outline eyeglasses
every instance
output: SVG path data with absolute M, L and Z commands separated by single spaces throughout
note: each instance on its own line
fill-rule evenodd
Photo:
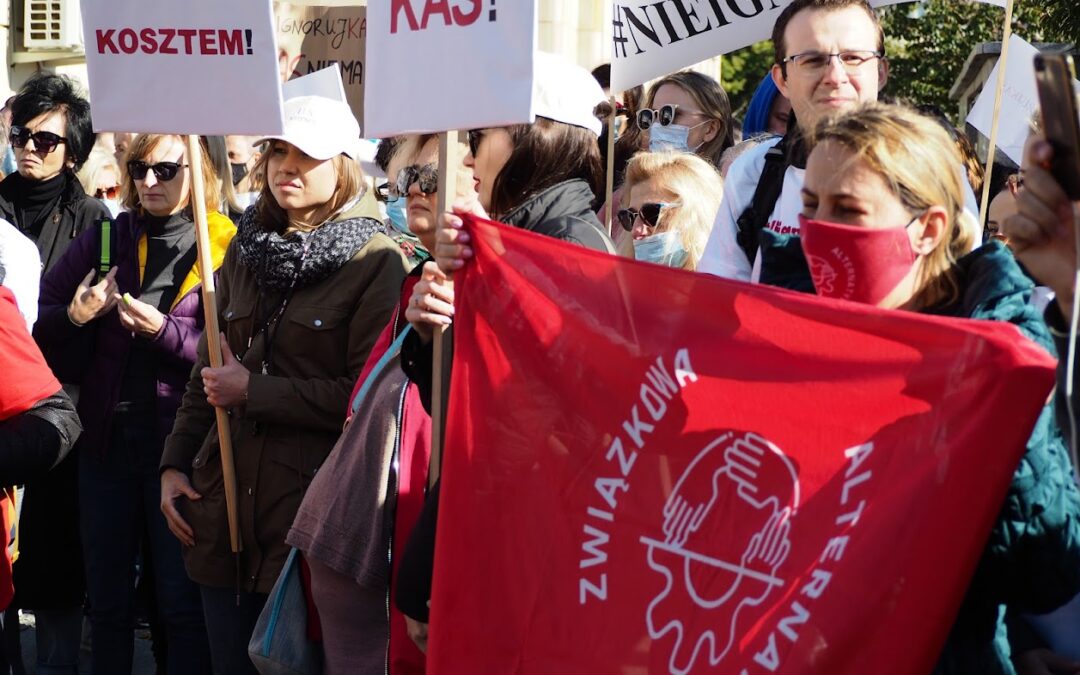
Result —
M 398 194 L 392 194 L 393 190 L 389 182 L 386 182 L 375 185 L 374 191 L 375 197 L 377 201 L 385 203 L 397 198 Z
M 119 194 L 120 190 L 119 186 L 112 186 L 107 188 L 97 188 L 95 192 L 95 198 L 100 199 L 115 199 Z
M 399 171 L 394 187 L 397 196 L 406 196 L 413 183 L 418 183 L 420 192 L 426 195 L 435 193 L 438 188 L 438 177 L 437 164 L 428 164 L 422 166 L 414 165 L 406 166 Z
M 669 207 L 674 207 L 681 206 L 681 202 L 673 202 L 671 203 L 649 203 L 643 204 L 640 210 L 636 210 L 628 208 L 620 210 L 617 214 L 618 221 L 625 231 L 631 232 L 638 217 L 643 221 L 648 228 L 655 228 L 658 223 L 662 210 Z
M 867 61 L 884 57 L 883 52 L 867 50 L 850 50 L 834 53 L 828 53 L 813 51 L 804 52 L 790 56 L 784 59 L 783 64 L 792 63 L 799 72 L 809 75 L 819 74 L 827 68 L 835 56 L 848 74 L 857 72 Z
M 642 130 L 648 130 L 655 122 L 664 127 L 673 124 L 680 108 L 679 104 L 668 104 L 656 109 L 643 108 L 637 112 L 636 121 L 638 128 Z M 701 116 L 705 113 L 699 111 L 683 110 L 684 114 Z
M 21 126 L 13 126 L 10 130 L 9 139 L 12 146 L 16 148 L 24 148 L 29 140 L 33 140 L 35 148 L 47 154 L 53 152 L 59 144 L 66 143 L 66 139 L 53 133 L 45 131 L 31 132 L 28 128 Z
M 137 160 L 132 160 L 127 163 L 128 174 L 135 180 L 144 180 L 148 172 L 152 171 L 155 177 L 160 181 L 166 182 L 174 179 L 181 168 L 187 168 L 189 165 L 172 162 L 161 162 L 151 165 L 143 161 Z

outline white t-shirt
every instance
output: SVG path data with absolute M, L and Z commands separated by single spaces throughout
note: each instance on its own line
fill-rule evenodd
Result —
M 37 318 L 39 289 L 41 270 L 40 254 L 35 243 L 6 220 L 0 219 L 0 264 L 3 268 L 3 276 L 0 283 L 11 290 L 14 296 L 19 310 L 26 321 L 28 330 L 32 330 L 33 325 Z
M 737 220 L 751 203 L 764 167 L 767 152 L 782 140 L 778 137 L 766 141 L 740 155 L 731 166 L 724 184 L 724 196 L 707 244 L 697 268 L 698 271 L 732 279 L 757 282 L 760 278 L 761 257 L 759 252 L 752 267 L 737 242 Z M 801 191 L 806 171 L 790 166 L 785 171 L 783 189 L 765 227 L 779 234 L 799 234 L 798 216 L 802 211 Z M 974 193 L 966 181 L 965 209 L 974 217 L 969 225 L 978 228 L 977 208 Z M 971 251 L 981 244 L 981 231 L 976 229 L 973 234 Z

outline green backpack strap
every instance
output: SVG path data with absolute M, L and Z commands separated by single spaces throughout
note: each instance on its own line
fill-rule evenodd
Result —
M 112 244 L 112 222 L 108 219 L 102 219 L 100 226 L 100 244 L 99 267 L 99 272 L 101 276 L 107 275 L 112 266 L 111 256 Z

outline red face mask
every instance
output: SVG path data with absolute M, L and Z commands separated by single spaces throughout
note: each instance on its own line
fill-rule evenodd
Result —
M 878 304 L 888 296 L 911 270 L 917 258 L 907 234 L 907 226 L 879 229 L 868 228 L 811 220 L 800 214 L 800 240 L 818 295 L 874 305 Z

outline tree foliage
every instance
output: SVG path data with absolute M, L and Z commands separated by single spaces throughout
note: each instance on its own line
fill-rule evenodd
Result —
M 973 49 L 982 42 L 1001 40 L 1004 10 L 996 6 L 972 0 L 922 0 L 878 9 L 886 35 L 886 50 L 890 63 L 890 78 L 885 93 L 891 97 L 921 104 L 933 104 L 955 115 L 957 105 L 948 98 L 949 91 Z M 1075 0 L 1015 0 L 1012 31 L 1030 42 L 1059 42 L 1080 43 L 1080 4 Z M 771 42 L 762 42 L 724 57 L 724 83 L 737 115 L 744 112 L 758 82 L 773 62 Z

